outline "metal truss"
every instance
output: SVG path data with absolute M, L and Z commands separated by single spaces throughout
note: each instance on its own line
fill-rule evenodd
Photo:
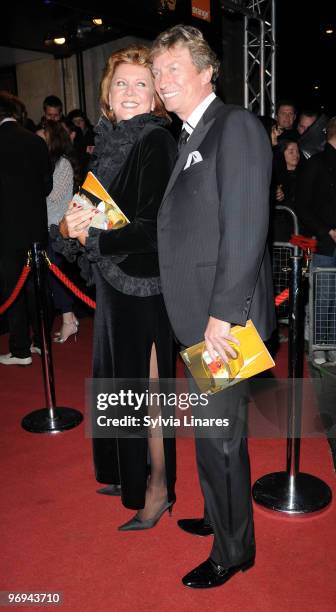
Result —
M 221 0 L 222 7 L 231 11 L 241 13 L 244 17 L 244 106 L 259 115 L 274 115 L 275 107 L 275 73 L 276 69 L 275 58 L 275 0 Z

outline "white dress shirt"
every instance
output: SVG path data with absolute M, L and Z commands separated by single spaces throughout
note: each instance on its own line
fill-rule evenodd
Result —
M 216 98 L 216 94 L 212 91 L 207 97 L 203 99 L 201 103 L 196 107 L 186 121 L 183 122 L 182 129 L 186 129 L 190 136 L 204 113 L 213 100 Z

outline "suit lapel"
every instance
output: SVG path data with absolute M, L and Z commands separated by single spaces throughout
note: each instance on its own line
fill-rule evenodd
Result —
M 216 113 L 219 107 L 223 107 L 223 104 L 218 97 L 208 107 L 198 123 L 195 129 L 186 143 L 177 159 L 163 197 L 161 207 L 172 189 L 179 175 L 183 170 L 190 152 L 196 151 L 215 121 Z

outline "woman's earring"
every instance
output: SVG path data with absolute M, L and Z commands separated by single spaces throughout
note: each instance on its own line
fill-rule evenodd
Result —
M 111 111 L 113 111 L 113 108 L 110 104 L 109 109 Z

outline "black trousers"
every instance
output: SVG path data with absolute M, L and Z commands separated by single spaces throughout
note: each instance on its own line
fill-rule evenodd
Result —
M 255 554 L 255 545 L 251 491 L 250 468 L 247 441 L 248 381 L 243 381 L 209 397 L 209 403 L 203 415 L 210 418 L 228 419 L 229 427 L 219 427 L 207 432 L 195 429 L 196 454 L 200 484 L 204 498 L 205 510 L 205 519 L 213 526 L 214 534 L 213 546 L 210 556 L 215 562 L 227 567 L 240 564 Z M 196 391 L 194 382 L 189 379 L 192 392 Z
M 35 345 L 40 346 L 40 332 L 35 297 L 34 284 L 31 271 L 23 288 L 14 302 L 7 312 L 9 332 L 9 351 L 15 356 L 21 358 L 25 358 L 30 356 L 30 346 L 33 340 Z M 27 258 L 27 250 L 20 250 L 0 255 L 0 278 L 2 299 L 5 300 L 10 296 L 19 278 Z M 31 338 L 30 325 L 32 326 L 33 334 L 33 338 Z
M 100 274 L 99 270 L 95 269 L 96 295 L 96 307 L 94 327 L 94 353 L 93 374 L 94 378 L 133 379 L 149 379 L 150 355 L 154 343 L 156 348 L 159 373 L 160 378 L 175 378 L 176 352 L 172 332 L 165 308 L 162 295 L 140 297 L 124 294 L 111 287 Z M 120 438 L 93 438 L 93 452 L 96 480 L 102 483 L 116 484 L 120 483 L 122 488 L 122 502 L 127 508 L 134 509 L 144 508 L 148 471 L 148 446 L 146 437 Z M 175 501 L 176 460 L 175 451 L 175 438 L 164 437 L 163 442 L 164 447 L 168 501 Z
M 74 303 L 74 297 L 71 291 L 65 287 L 61 281 L 50 271 L 48 277 L 49 284 L 51 293 L 53 299 L 54 307 L 62 313 L 67 313 L 73 311 Z M 49 237 L 48 250 L 48 255 L 52 263 L 56 264 L 58 267 L 62 268 L 62 265 L 65 261 L 62 255 L 54 251 Z

